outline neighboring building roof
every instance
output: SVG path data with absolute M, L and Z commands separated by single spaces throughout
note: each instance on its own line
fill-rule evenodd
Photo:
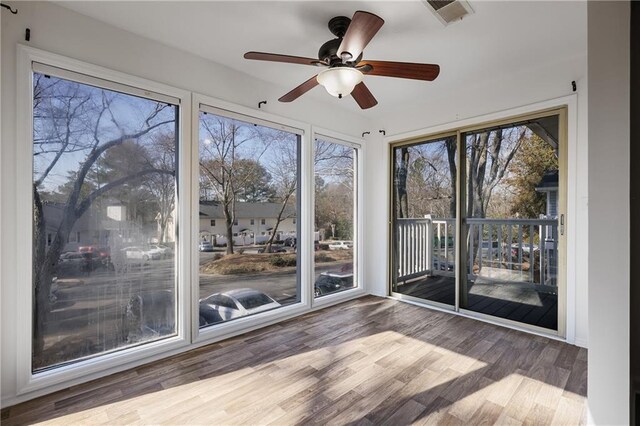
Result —
M 282 205 L 279 203 L 250 203 L 236 202 L 235 206 L 235 210 L 236 219 L 274 218 L 276 218 L 280 212 Z M 218 219 L 224 217 L 222 206 L 220 204 L 208 202 L 200 202 L 200 218 L 207 218 Z M 283 215 L 283 217 L 295 217 L 295 206 L 287 206 Z
M 558 170 L 550 170 L 545 173 L 540 182 L 536 185 L 535 190 L 541 192 L 556 190 L 558 189 L 558 185 L 559 179 Z

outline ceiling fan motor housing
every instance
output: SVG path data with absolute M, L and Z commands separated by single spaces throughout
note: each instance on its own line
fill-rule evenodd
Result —
M 338 50 L 343 40 L 343 38 L 351 22 L 350 18 L 343 16 L 338 16 L 331 19 L 328 24 L 329 29 L 337 38 L 325 42 L 320 48 L 318 52 L 318 56 L 319 60 L 324 62 L 331 66 L 335 66 L 343 63 L 342 59 L 338 55 Z M 362 58 L 362 53 L 354 60 L 350 60 L 349 63 L 358 63 Z
M 343 38 L 351 22 L 350 18 L 343 16 L 338 16 L 331 19 L 328 24 L 328 27 L 332 34 L 334 34 L 338 38 Z
M 318 52 L 318 56 L 319 60 L 323 61 L 329 64 L 329 65 L 333 65 L 337 60 L 341 62 L 339 57 L 337 55 L 337 51 L 342 41 L 342 38 L 335 38 L 324 43 L 320 48 Z

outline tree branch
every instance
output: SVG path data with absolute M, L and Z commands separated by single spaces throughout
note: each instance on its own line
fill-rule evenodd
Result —
M 94 200 L 109 191 L 130 181 L 146 175 L 155 173 L 162 174 L 174 175 L 174 171 L 170 170 L 156 169 L 146 169 L 113 181 L 94 191 L 85 198 L 78 206 L 75 211 L 77 218 L 83 215 Z

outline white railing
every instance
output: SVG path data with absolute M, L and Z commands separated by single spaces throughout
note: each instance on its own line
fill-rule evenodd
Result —
M 558 240 L 556 219 L 472 219 L 466 219 L 468 256 L 468 277 L 473 280 L 486 279 L 497 281 L 533 283 L 556 287 Z M 428 275 L 438 275 L 455 276 L 455 219 L 447 218 L 439 219 L 428 216 L 422 219 L 396 219 L 396 264 L 398 268 L 398 281 L 406 281 Z
M 438 275 L 455 276 L 455 219 L 451 218 L 435 219 L 428 216 L 431 221 L 433 229 L 433 250 L 431 254 L 432 257 L 430 263 Z
M 398 276 L 405 280 L 429 274 L 431 267 L 431 248 L 432 232 L 431 219 L 426 218 L 424 219 L 397 219 L 396 236 L 397 240 L 395 261 L 398 266 Z
M 467 219 L 469 256 L 468 263 L 470 277 L 475 278 L 479 277 L 502 281 L 512 281 L 533 283 L 556 287 L 558 237 L 556 219 L 475 219 Z

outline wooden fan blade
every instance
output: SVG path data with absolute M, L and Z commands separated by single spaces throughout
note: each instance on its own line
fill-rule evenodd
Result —
M 318 85 L 317 75 L 311 78 L 298 86 L 280 98 L 279 99 L 280 102 L 291 102 Z
M 346 60 L 355 60 L 362 52 L 384 23 L 384 20 L 376 15 L 362 11 L 356 11 L 345 34 L 338 50 L 338 56 L 342 58 L 342 54 L 346 52 L 352 55 Z
M 439 76 L 440 69 L 439 65 L 433 64 L 427 64 L 400 62 L 379 61 L 365 60 L 358 63 L 358 67 L 369 65 L 372 69 L 368 71 L 364 68 L 362 72 L 368 75 L 382 76 L 430 81 L 432 81 Z
M 351 94 L 354 99 L 362 109 L 367 109 L 379 104 L 375 98 L 364 83 L 364 82 L 357 84 Z
M 288 63 L 307 65 L 321 65 L 321 62 L 316 59 L 286 55 L 270 53 L 260 52 L 255 52 L 251 51 L 244 54 L 245 59 L 266 61 Z

